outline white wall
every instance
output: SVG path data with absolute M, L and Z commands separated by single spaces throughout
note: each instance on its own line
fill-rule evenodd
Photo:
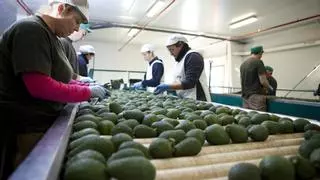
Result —
M 92 45 L 95 49 L 96 53 L 95 60 L 95 64 L 96 68 L 100 69 L 123 70 L 141 71 L 145 71 L 146 66 L 146 62 L 143 59 L 140 53 L 140 48 L 139 46 L 131 45 L 121 51 L 118 51 L 119 47 L 120 49 L 120 44 L 107 42 L 89 41 L 84 40 L 77 43 L 75 43 L 75 47 L 77 51 L 78 50 L 80 45 L 88 44 Z
M 237 43 L 233 42 L 229 42 L 228 56 L 231 62 L 230 71 L 231 76 L 229 86 L 232 87 L 240 88 L 241 86 L 240 71 L 240 67 L 243 61 L 243 58 L 240 56 L 234 56 L 233 57 L 232 52 L 240 52 L 244 51 L 244 45 L 242 44 Z M 239 91 L 241 90 L 239 89 L 234 89 L 236 90 L 232 90 L 232 92 Z
M 88 41 L 84 40 L 74 44 L 77 51 L 80 45 L 88 44 L 92 45 L 95 49 L 96 52 L 94 69 L 114 70 L 135 71 L 146 71 L 146 63 L 143 59 L 139 53 L 140 47 L 132 45 L 127 48 L 123 49 L 122 51 L 118 51 L 120 45 L 116 43 L 105 42 L 93 41 Z M 127 84 L 128 78 L 128 72 L 108 72 L 94 71 L 94 77 L 98 82 L 103 83 L 110 82 L 111 79 L 123 79 Z M 131 73 L 129 78 L 143 78 L 144 73 Z M 90 70 L 93 66 L 92 60 L 89 65 Z

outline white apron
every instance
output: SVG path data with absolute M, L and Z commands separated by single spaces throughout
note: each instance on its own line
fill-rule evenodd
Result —
M 152 72 L 153 66 L 155 63 L 159 63 L 163 64 L 163 62 L 157 59 L 153 61 L 152 64 L 149 65 L 147 69 L 146 76 L 146 80 L 150 80 L 154 77 L 152 77 Z M 152 92 L 153 93 L 155 89 L 155 87 L 148 87 L 146 88 L 148 92 Z M 160 83 L 163 82 L 163 75 L 160 81 Z
M 181 61 L 176 63 L 174 74 L 174 79 L 176 83 L 181 83 L 185 78 L 185 73 L 184 68 L 185 70 L 184 64 L 186 56 L 191 53 L 197 51 L 189 50 L 184 56 L 181 60 Z M 210 102 L 211 102 L 211 98 L 207 82 L 207 79 L 204 68 L 200 76 L 199 81 L 201 85 L 205 95 L 207 101 Z M 192 88 L 184 90 L 176 90 L 178 97 L 185 98 L 190 98 L 196 100 L 197 96 L 196 91 L 196 86 Z

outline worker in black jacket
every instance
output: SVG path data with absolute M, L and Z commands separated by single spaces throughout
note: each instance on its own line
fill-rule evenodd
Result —
M 174 72 L 173 82 L 169 84 L 161 84 L 157 86 L 155 90 L 155 94 L 161 93 L 167 90 L 175 90 L 178 96 L 182 98 L 190 98 L 196 100 L 207 101 L 211 101 L 207 80 L 204 68 L 204 62 L 203 58 L 201 54 L 193 50 L 192 51 L 187 42 L 188 42 L 186 38 L 180 34 L 174 34 L 169 37 L 167 41 L 166 46 L 170 53 L 175 59 L 176 63 L 175 65 Z
M 153 45 L 149 44 L 146 44 L 142 46 L 141 51 L 142 56 L 143 54 L 144 60 L 148 62 L 148 66 L 145 78 L 145 80 L 136 83 L 132 86 L 136 89 L 145 88 L 150 92 L 154 92 L 155 87 L 160 84 L 161 80 L 162 82 L 164 70 L 163 61 L 156 56 L 154 50 L 155 52 L 155 49 Z
M 95 55 L 95 50 L 93 46 L 89 45 L 83 45 L 79 47 L 80 55 L 78 55 L 79 69 L 79 74 L 84 77 L 88 77 L 88 67 L 89 61 L 93 59 Z
M 314 92 L 314 96 L 320 96 L 320 83 L 318 86 L 318 89 Z
M 270 66 L 265 66 L 266 72 L 266 76 L 268 81 L 270 85 L 273 89 L 269 89 L 267 93 L 267 95 L 272 96 L 276 96 L 277 83 L 276 79 L 272 76 L 273 72 L 273 68 Z

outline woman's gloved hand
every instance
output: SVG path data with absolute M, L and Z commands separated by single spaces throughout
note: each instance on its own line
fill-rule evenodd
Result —
M 81 76 L 79 80 L 80 81 L 86 83 L 94 83 L 95 82 L 92 78 L 88 77 L 85 77 Z
M 91 98 L 99 98 L 99 100 L 101 100 L 108 96 L 110 96 L 110 92 L 108 90 L 101 86 L 97 85 L 95 86 L 89 86 L 89 87 L 91 94 Z
M 170 87 L 168 84 L 161 84 L 157 86 L 154 92 L 155 95 L 156 93 L 156 95 L 161 93 L 171 88 Z
M 142 82 L 137 82 L 135 83 L 134 83 L 132 87 L 135 89 L 141 89 L 142 87 Z

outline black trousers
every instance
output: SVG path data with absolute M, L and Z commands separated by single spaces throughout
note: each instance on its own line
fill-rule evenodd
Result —
M 43 113 L 38 113 L 30 112 L 27 107 L 26 109 L 20 108 L 16 109 L 9 106 L 4 106 L 0 103 L 0 138 L 0 180 L 5 180 L 9 178 L 9 177 L 15 169 L 15 164 L 18 152 L 19 152 L 18 143 L 17 139 L 19 134 L 36 133 L 45 133 L 47 129 L 51 126 L 59 114 L 52 115 L 48 115 Z
M 6 180 L 14 170 L 15 166 L 14 165 L 17 149 L 17 142 L 16 133 L 13 128 L 9 126 L 5 126 L 1 125 L 1 129 L 0 136 L 1 140 L 0 145 L 0 179 L 2 180 Z

